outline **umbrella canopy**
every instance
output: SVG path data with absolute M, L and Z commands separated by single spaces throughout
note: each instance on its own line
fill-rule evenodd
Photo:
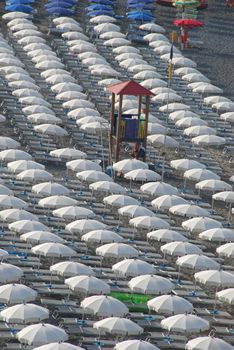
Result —
M 31 304 L 17 304 L 17 305 L 5 308 L 2 312 L 1 310 L 1 316 L 4 321 L 10 323 L 23 323 L 23 324 L 27 323 L 38 322 L 42 320 L 50 318 L 49 317 L 49 310 L 43 307 L 37 305 Z
M 28 220 L 18 220 L 20 221 L 16 221 L 8 225 L 8 227 L 10 230 L 21 234 L 32 231 L 49 231 L 49 228 L 45 225 L 44 224 L 39 222 L 40 221 Z
M 12 149 L 16 149 L 20 147 L 20 143 L 11 138 L 3 136 L 0 136 L 0 150 Z
M 125 195 L 114 194 L 104 198 L 103 200 L 104 204 L 110 205 L 110 206 L 119 208 L 124 206 L 133 205 L 139 205 L 139 203 L 135 198 Z M 0 213 L 0 218 L 1 216 L 1 211 Z
M 32 192 L 33 192 L 40 195 L 45 196 L 64 195 L 69 195 L 70 191 L 64 186 L 58 183 L 54 182 L 55 183 L 49 182 L 45 182 L 43 183 L 42 183 L 32 186 Z
M 217 228 L 213 228 L 203 231 L 199 234 L 199 238 L 207 241 L 222 242 L 234 242 L 234 230 L 226 228 L 220 227 L 215 227 Z
M 212 229 L 215 228 L 222 228 L 222 224 L 218 221 L 208 217 L 204 217 L 200 216 L 202 217 L 195 217 L 186 221 L 182 222 L 182 227 L 190 232 L 195 233 L 200 233 L 206 230 Z
M 123 160 L 113 164 L 113 169 L 117 172 L 119 172 L 125 174 L 133 170 L 142 169 L 148 169 L 148 165 L 142 161 L 135 159 L 125 159 Z
M 158 210 L 168 210 L 173 206 L 182 204 L 186 204 L 189 203 L 185 199 L 175 195 L 163 195 L 153 200 L 151 203 L 154 208 Z
M 118 317 L 122 317 L 128 313 L 129 311 L 125 304 L 118 300 L 110 296 L 98 296 L 94 296 L 88 297 L 83 300 L 80 305 L 82 309 L 83 309 L 85 313 L 92 314 L 99 317 L 111 317 L 113 316 Z
M 204 271 L 198 272 L 194 274 L 194 277 L 196 281 L 208 287 L 222 288 L 229 287 L 234 287 L 234 275 L 231 273 L 227 271 L 219 270 L 206 270 Z
M 170 226 L 170 224 L 166 221 L 158 217 L 150 216 L 139 216 L 129 220 L 129 224 L 134 227 L 139 228 L 151 230 L 158 229 L 168 229 Z
M 182 129 L 186 129 L 188 131 L 186 128 L 194 127 L 195 126 L 199 126 L 203 125 L 203 126 L 207 124 L 206 121 L 203 120 L 197 117 L 184 117 L 186 118 L 182 118 L 176 121 L 175 126 Z M 192 131 L 194 130 L 193 128 Z
M 140 188 L 142 192 L 150 195 L 155 197 L 159 196 L 158 197 L 166 194 L 171 195 L 178 195 L 178 189 L 175 187 L 167 183 L 161 182 L 151 182 L 141 186 Z
M 17 284 L 13 283 L 15 284 L 6 284 L 2 286 L 0 286 L 0 301 L 1 303 L 10 304 L 24 303 L 35 300 L 37 296 L 37 292 L 31 288 L 26 286 L 22 284 Z
M 116 344 L 114 348 L 114 350 L 159 350 L 159 348 L 152 344 L 146 341 L 142 340 L 127 340 Z
M 50 242 L 64 243 L 65 242 L 62 238 L 55 234 L 47 231 L 32 231 L 25 233 L 20 236 L 20 240 L 24 241 L 29 242 L 32 244 L 36 244 Z
M 207 330 L 209 330 L 210 326 L 209 322 L 206 320 L 200 317 L 190 314 L 179 314 L 177 315 L 168 317 L 162 320 L 161 323 L 162 328 L 169 330 L 167 331 L 171 331 L 178 332 L 188 334 L 198 333 Z
M 146 275 L 141 275 L 133 278 L 129 281 L 128 285 L 131 290 L 132 291 L 136 293 L 158 295 L 166 293 L 170 293 L 173 289 L 174 288 L 174 284 L 168 279 L 160 276 L 155 275 L 151 275 L 145 274 Z
M 32 158 L 32 156 L 28 153 L 21 150 L 13 149 L 9 149 L 0 152 L 0 160 L 5 162 L 9 162 L 17 160 L 31 160 Z
M 50 324 L 44 323 L 38 323 L 40 324 L 31 325 L 24 328 L 20 331 L 17 334 L 17 338 L 20 342 L 21 343 L 36 346 L 38 346 L 50 343 L 56 341 L 64 341 L 68 339 L 67 333 L 61 328 L 55 326 Z
M 98 181 L 89 185 L 89 188 L 94 191 L 109 193 L 114 194 L 122 194 L 126 193 L 126 189 L 120 185 L 116 183 L 108 181 Z
M 198 182 L 194 187 L 200 190 L 212 191 L 213 193 L 215 192 L 226 191 L 230 191 L 232 190 L 232 186 L 227 183 L 226 182 L 221 180 L 209 179 L 210 180 L 205 180 Z
M 89 209 L 83 207 L 75 206 L 67 206 L 65 207 L 64 207 L 54 210 L 53 213 L 54 216 L 63 218 L 65 220 L 69 220 L 84 219 L 96 217 L 93 211 Z
M 213 195 L 212 197 L 214 200 L 218 200 L 222 201 L 226 203 L 233 203 L 234 201 L 234 191 L 223 191 L 225 192 L 220 192 Z
M 1 262 L 0 265 L 0 283 L 6 283 L 18 281 L 23 275 L 23 271 L 18 267 L 17 266 Z M 3 259 L 7 257 L 9 255 L 5 251 L 1 249 L 0 253 L 1 255 L 1 259 Z
M 86 153 L 83 152 L 79 150 L 72 148 L 60 148 L 62 149 L 57 149 L 50 152 L 50 155 L 56 158 L 59 158 L 63 160 L 71 160 L 82 159 L 87 157 Z
M 189 159 L 177 159 L 179 160 L 174 160 L 170 162 L 171 167 L 177 170 L 184 171 L 185 171 L 196 168 L 196 169 L 200 168 L 201 169 L 205 169 L 206 167 L 205 165 L 193 160 Z
M 149 310 L 152 310 L 158 313 L 160 313 L 166 315 L 174 315 L 184 313 L 189 313 L 193 311 L 193 305 L 185 299 L 181 297 L 174 295 L 162 295 L 148 301 L 147 304 Z
M 34 348 L 34 350 L 84 350 L 84 349 L 78 346 L 73 345 L 69 343 L 63 342 L 54 342 L 38 347 Z
M 44 208 L 52 208 L 50 209 L 61 208 L 71 206 L 75 206 L 77 203 L 78 202 L 74 199 L 64 195 L 52 195 L 39 200 L 38 202 L 38 206 Z
M 76 175 L 79 180 L 91 183 L 101 181 L 113 181 L 113 179 L 105 173 L 93 170 L 87 170 L 77 173 Z
M 74 234 L 78 234 L 83 233 L 83 234 L 96 229 L 105 229 L 106 227 L 106 225 L 96 220 L 88 219 L 85 219 L 81 220 L 77 220 L 72 222 L 67 225 L 66 225 L 65 229 Z
M 158 111 L 168 113 L 173 112 L 179 110 L 189 110 L 190 108 L 191 107 L 182 103 L 174 102 L 175 103 L 170 103 L 162 106 L 158 109 L 160 110 Z
M 166 255 L 166 254 L 172 256 L 183 256 L 189 254 L 202 254 L 202 250 L 196 245 L 188 242 L 174 241 L 176 242 L 170 242 L 162 246 L 161 246 L 160 250 Z
M 179 267 L 197 270 L 214 269 L 220 270 L 220 266 L 221 265 L 214 260 L 204 255 L 194 254 L 187 254 L 189 255 L 182 256 L 177 259 L 176 263 Z
M 181 241 L 182 242 L 186 242 L 188 239 L 180 233 L 176 231 L 168 229 L 159 229 L 161 230 L 152 231 L 148 233 L 147 232 L 147 237 L 149 240 L 161 242 L 165 242 L 165 243 L 177 241 L 177 242 Z
M 216 249 L 216 253 L 217 252 L 219 256 L 223 257 L 232 258 L 234 257 L 234 243 L 227 243 L 225 244 L 220 246 Z
M 27 209 L 28 206 L 27 203 L 19 198 L 15 197 L 12 195 L 0 195 L 0 208 L 5 209 L 9 209 L 13 208 L 18 209 Z
M 150 264 L 144 261 L 137 259 L 126 259 L 117 263 L 112 266 L 112 270 L 118 275 L 126 277 L 135 277 L 140 275 L 149 274 L 154 274 L 155 272 L 155 268 Z
M 15 160 L 17 161 L 13 161 L 7 164 L 7 167 L 9 171 L 15 173 L 19 173 L 25 170 L 34 169 L 44 170 L 45 168 L 45 166 L 41 164 L 31 160 Z
M 110 289 L 109 285 L 105 282 L 93 276 L 75 276 L 69 278 L 65 280 L 65 283 L 73 292 L 87 294 L 85 295 L 100 294 L 108 294 L 110 293 Z
M 142 333 L 143 329 L 138 325 L 129 319 L 117 317 L 109 317 L 111 318 L 106 318 L 100 321 L 94 323 L 93 326 L 94 328 L 104 332 L 107 333 L 119 335 L 125 335 L 129 336 L 134 335 L 138 335 Z
M 77 159 L 67 162 L 66 165 L 67 169 L 78 172 L 89 170 L 101 171 L 102 170 L 100 166 L 101 165 L 99 165 L 93 161 L 92 161 L 85 159 Z
M 200 136 L 195 137 L 191 140 L 195 145 L 204 146 L 220 146 L 225 144 L 226 142 L 225 138 L 219 136 L 213 135 L 202 135 Z
M 187 342 L 186 345 L 186 350 L 221 350 L 219 349 L 226 350 L 233 350 L 233 346 L 229 344 L 222 339 L 211 336 L 205 336 L 203 337 L 198 337 Z
M 34 221 L 38 220 L 37 216 L 29 212 L 22 209 L 8 209 L 0 211 L 0 219 L 3 221 L 9 222 L 13 222 L 21 220 L 34 220 Z
M 227 288 L 229 289 L 225 289 L 216 293 L 217 298 L 221 301 L 229 304 L 232 305 L 234 304 L 234 288 Z
M 46 171 L 41 169 L 29 169 L 23 171 L 18 174 L 17 175 L 17 179 L 20 180 L 31 182 L 50 181 L 53 179 L 53 175 Z
M 63 244 L 55 242 L 46 242 L 48 243 L 44 243 L 34 246 L 36 247 L 31 248 L 32 253 L 33 253 L 40 256 L 51 257 L 68 257 L 75 256 L 77 252 Z
M 0 194 L 3 195 L 13 195 L 13 192 L 7 187 L 3 185 L 0 185 Z
M 123 240 L 121 236 L 114 232 L 109 230 L 94 230 L 82 235 L 81 240 L 86 242 L 89 243 L 95 243 L 102 244 L 116 242 L 120 242 Z
M 137 250 L 131 246 L 127 244 L 123 243 L 110 243 L 101 246 L 96 249 L 96 254 L 101 256 L 105 258 L 113 258 L 118 259 L 129 258 L 133 258 L 138 257 L 139 254 Z
M 220 180 L 220 176 L 215 173 L 214 172 L 207 169 L 198 169 L 194 168 L 196 169 L 192 169 L 185 171 L 184 176 L 184 178 L 188 179 L 192 181 L 196 181 L 213 180 Z
M 94 276 L 95 274 L 91 267 L 90 267 L 78 262 L 68 261 L 64 261 L 50 266 L 50 271 L 55 273 L 58 275 L 65 277 L 73 277 L 78 275 L 81 276 Z
M 164 146 L 167 148 L 175 148 L 179 146 L 179 142 L 178 142 L 174 139 L 171 137 L 167 135 L 157 134 L 152 134 L 154 135 L 150 135 L 147 137 L 147 141 L 151 144 L 156 147 L 160 147 Z
M 133 170 L 124 174 L 124 178 L 128 179 L 129 180 L 145 182 L 153 181 L 157 181 L 161 179 L 161 176 L 154 171 L 147 169 L 135 169 L 137 170 Z
M 180 204 L 178 205 L 172 206 L 169 210 L 170 213 L 174 215 L 191 218 L 193 217 L 202 216 L 207 217 L 211 215 L 211 213 L 207 210 L 200 207 L 196 205 L 190 204 Z
M 125 206 L 119 209 L 118 210 L 119 215 L 130 217 L 132 218 L 142 216 L 155 216 L 155 214 L 154 212 L 150 210 L 145 207 L 138 205 L 128 205 L 130 206 Z
M 184 130 L 183 134 L 190 137 L 194 137 L 202 135 L 212 135 L 216 134 L 216 130 L 205 125 L 198 125 L 196 126 L 192 126 Z

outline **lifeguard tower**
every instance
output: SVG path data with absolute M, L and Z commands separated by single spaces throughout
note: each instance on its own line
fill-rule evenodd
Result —
M 111 84 L 106 89 L 112 93 L 110 119 L 111 124 L 110 135 L 110 160 L 115 162 L 119 161 L 120 151 L 120 146 L 122 142 L 129 143 L 142 143 L 146 151 L 147 132 L 150 100 L 150 97 L 155 95 L 149 90 L 145 88 L 135 81 L 126 81 L 115 84 Z M 123 113 L 122 107 L 124 94 L 125 95 L 137 96 L 138 100 L 137 113 L 133 114 L 129 114 Z M 116 95 L 118 95 L 118 111 L 116 111 L 115 105 L 117 100 Z

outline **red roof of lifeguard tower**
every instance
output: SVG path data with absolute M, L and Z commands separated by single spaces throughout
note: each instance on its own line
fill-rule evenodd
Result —
M 119 83 L 112 84 L 106 87 L 111 92 L 115 94 L 122 95 L 127 95 L 146 96 L 154 96 L 154 94 L 149 90 L 144 87 L 138 83 L 134 81 L 130 80 L 131 81 L 127 81 Z

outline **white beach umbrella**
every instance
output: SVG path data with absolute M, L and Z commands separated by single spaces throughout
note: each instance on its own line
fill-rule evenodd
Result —
M 178 159 L 176 160 L 172 160 L 170 163 L 171 167 L 177 170 L 181 171 L 185 171 L 196 168 L 197 169 L 204 169 L 207 167 L 203 164 L 201 164 L 201 163 L 194 160 L 188 159 Z
M 97 278 L 93 276 L 75 276 L 69 278 L 65 280 L 65 283 L 73 292 L 80 293 L 88 295 L 94 294 L 109 294 L 110 292 L 110 288 L 108 284 L 102 280 Z
M 99 182 L 95 182 L 89 185 L 89 189 L 90 189 L 93 191 L 108 193 L 115 194 L 124 194 L 126 193 L 126 189 L 120 185 L 116 183 L 108 181 L 97 181 Z
M 202 84 L 194 88 L 193 91 L 198 93 L 205 94 L 209 94 L 211 93 L 216 94 L 223 93 L 223 90 L 212 84 L 207 83 L 203 83 L 205 84 Z
M 49 310 L 43 307 L 37 305 L 31 304 L 19 304 L 5 308 L 2 312 L 1 310 L 1 316 L 4 321 L 8 323 L 18 323 L 23 324 L 37 322 L 49 318 Z
M 74 199 L 64 195 L 51 195 L 53 196 L 46 197 L 38 201 L 38 206 L 44 208 L 48 208 L 52 209 L 61 208 L 68 206 L 75 206 L 77 203 L 78 202 Z
M 50 173 L 42 169 L 27 169 L 17 174 L 17 179 L 20 180 L 21 180 L 34 183 L 42 181 L 50 181 L 53 179 L 53 175 Z
M 64 261 L 50 266 L 50 271 L 55 273 L 60 276 L 67 277 L 82 276 L 94 276 L 95 274 L 92 268 L 81 263 L 72 261 Z
M 75 78 L 67 73 L 62 74 L 57 73 L 52 75 L 51 75 L 45 79 L 47 83 L 51 85 L 55 85 L 61 83 L 74 83 L 76 82 Z M 54 67 L 52 66 L 55 70 L 56 68 L 57 65 L 57 70 L 59 65 L 55 63 L 54 63 Z M 64 66 L 60 66 L 60 69 L 64 68 L 62 67 Z M 48 66 L 47 69 L 49 68 Z
M 214 337 L 209 335 L 210 336 L 199 337 L 189 340 L 186 344 L 186 350 L 233 350 L 233 346 L 222 339 Z
M 168 229 L 170 226 L 170 224 L 166 221 L 158 217 L 152 216 L 140 216 L 138 217 L 134 217 L 133 219 L 129 220 L 129 224 L 134 227 L 140 229 L 140 228 L 145 229 L 151 230 L 158 229 Z
M 44 99 L 39 97 L 33 97 L 35 96 L 30 97 L 31 96 L 27 97 L 23 97 L 19 98 L 19 102 L 23 105 L 26 106 L 36 105 L 40 105 L 47 108 L 51 107 L 51 104 Z
M 154 32 L 149 34 L 148 34 L 143 37 L 144 40 L 149 42 L 154 41 L 160 40 L 166 42 L 168 42 L 168 38 L 164 35 L 160 33 L 156 33 Z
M 199 217 L 195 217 L 186 221 L 182 222 L 182 227 L 188 231 L 192 232 L 193 233 L 200 233 L 206 230 L 220 228 L 222 228 L 222 223 L 221 223 L 217 220 L 207 217 L 201 217 L 203 216 Z
M 47 242 L 35 246 L 32 248 L 31 249 L 32 253 L 36 254 L 37 255 L 48 257 L 68 257 L 75 256 L 76 254 L 76 252 L 72 249 L 63 244 L 56 242 Z
M 29 18 L 31 15 L 30 14 L 18 11 L 13 11 L 8 13 L 7 13 L 2 16 L 2 18 L 6 21 L 10 21 L 17 18 Z
M 138 259 L 134 258 L 136 259 L 125 259 L 117 263 L 112 266 L 112 269 L 116 274 L 117 275 L 125 277 L 135 277 L 137 276 L 146 274 L 146 275 L 150 274 L 154 274 L 156 270 L 155 269 L 152 265 L 142 260 Z
M 223 257 L 232 258 L 234 257 L 234 243 L 227 243 L 225 244 L 220 246 L 216 249 L 216 253 L 217 252 L 219 256 Z
M 172 206 L 169 210 L 169 211 L 171 214 L 190 218 L 200 216 L 207 217 L 211 215 L 211 213 L 207 210 L 196 205 L 192 204 L 180 204 L 178 205 Z
M 94 121 L 92 122 L 86 123 L 81 125 L 80 128 L 84 133 L 92 134 L 93 135 L 101 132 L 102 129 L 102 132 L 106 132 L 106 133 L 110 130 L 110 126 L 108 122 L 101 122 L 100 124 L 100 121 Z
M 128 40 L 124 38 L 111 38 L 113 39 L 109 39 L 105 41 L 104 41 L 103 45 L 113 47 L 117 47 L 130 44 L 131 42 Z
M 217 95 L 215 96 L 209 96 L 204 98 L 204 103 L 207 105 L 211 106 L 216 103 L 223 102 L 231 102 L 230 99 L 227 98 L 223 96 Z
M 166 293 L 170 293 L 174 287 L 174 284 L 168 279 L 167 278 L 155 275 L 150 275 L 144 274 L 146 275 L 141 275 L 133 278 L 129 281 L 128 285 L 131 290 L 132 291 L 136 293 L 158 295 Z
M 67 101 L 62 104 L 64 108 L 71 110 L 78 108 L 94 108 L 94 104 L 91 102 L 87 100 L 78 98 L 76 99 L 72 99 L 68 101 Z
M 0 219 L 3 221 L 10 222 L 14 222 L 20 220 L 34 220 L 34 221 L 38 220 L 38 217 L 35 215 L 29 212 L 22 209 L 7 209 L 5 210 L 1 210 L 0 213 Z
M 17 160 L 31 160 L 32 158 L 32 156 L 28 153 L 24 151 L 15 149 L 6 149 L 8 150 L 1 151 L 0 154 L 0 161 L 9 162 Z
M 9 171 L 15 173 L 19 173 L 25 170 L 34 169 L 45 170 L 45 166 L 44 165 L 31 160 L 17 160 L 12 162 L 11 162 L 7 164 L 7 167 Z
M 77 220 L 72 222 L 67 225 L 66 225 L 65 229 L 74 234 L 86 233 L 93 230 L 100 229 L 105 229 L 106 227 L 107 226 L 103 223 L 96 220 L 90 219 L 80 219 L 82 220 Z
M 196 126 L 192 126 L 188 128 L 186 128 L 183 132 L 183 134 L 190 137 L 194 137 L 202 135 L 214 135 L 216 134 L 216 130 L 205 125 L 198 125 Z
M 196 68 L 197 66 L 197 64 L 193 61 L 192 60 L 182 56 L 178 56 L 180 57 L 174 57 L 172 60 L 173 65 L 180 67 L 187 67 Z
M 105 23 L 114 23 L 118 21 L 113 17 L 106 15 L 99 15 L 97 16 L 96 16 L 90 19 L 90 23 L 98 24 Z
M 68 23 L 74 23 L 79 25 L 79 23 L 73 18 L 68 17 L 64 16 L 60 16 L 58 17 L 52 19 L 54 20 L 52 20 L 55 25 L 57 25 L 65 23 L 65 24 Z
M 24 303 L 35 300 L 37 296 L 37 292 L 31 288 L 22 284 L 18 284 L 14 283 L 12 284 L 7 284 L 0 286 L 0 301 L 3 303 L 13 305 L 11 304 Z
M 193 306 L 190 302 L 183 298 L 175 295 L 161 295 L 163 296 L 159 296 L 152 299 L 147 302 L 147 305 L 149 309 L 161 314 L 166 315 L 174 315 L 184 313 L 189 313 L 193 311 Z
M 148 79 L 147 79 L 141 82 L 141 85 L 145 87 L 145 88 L 152 89 L 159 87 L 166 87 L 167 85 L 165 81 L 161 79 L 155 78 L 150 78 Z
M 72 344 L 65 342 L 54 342 L 38 347 L 34 348 L 34 350 L 84 350 L 84 349 L 78 346 L 76 346 Z
M 72 205 L 67 205 L 69 206 L 62 207 L 55 210 L 53 210 L 53 215 L 57 217 L 63 218 L 65 220 L 71 220 L 86 219 L 95 217 L 95 215 L 93 211 L 89 209 L 83 207 Z M 63 204 L 64 205 L 62 202 L 61 205 Z
M 140 64 L 146 64 L 145 60 L 144 60 L 140 58 L 129 58 L 125 60 L 124 60 L 119 63 L 120 67 L 122 67 L 127 69 L 131 67 L 132 66 L 134 66 Z
M 0 184 L 0 194 L 3 195 L 13 195 L 13 191 L 12 191 L 7 187 L 3 185 Z
M 155 23 L 144 23 L 139 26 L 139 29 L 150 32 L 157 33 L 165 33 L 165 29 L 161 26 Z M 129 349 L 124 349 L 127 350 L 131 350 Z M 121 348 L 117 349 L 117 350 L 121 350 L 119 349 Z M 142 350 L 144 349 L 140 349 L 138 350 Z M 147 350 L 146 348 L 145 350 Z
M 208 180 L 204 180 L 197 183 L 196 183 L 195 187 L 196 189 L 210 191 L 214 193 L 214 192 L 227 191 L 231 191 L 233 187 L 226 182 L 221 180 L 210 179 Z
M 143 332 L 143 328 L 142 328 L 137 324 L 130 320 L 125 318 L 115 317 L 109 317 L 111 318 L 106 318 L 100 321 L 94 323 L 93 326 L 94 328 L 104 332 L 107 333 L 118 335 L 128 335 L 126 336 L 138 335 L 142 333 Z
M 198 168 L 197 170 L 196 168 L 185 171 L 184 175 L 184 178 L 192 181 L 197 181 L 212 180 L 220 180 L 220 176 L 213 172 L 213 171 L 206 169 L 202 169 Z
M 222 202 L 229 203 L 234 203 L 234 191 L 226 191 L 222 192 L 219 192 L 213 195 L 212 198 L 215 200 L 224 201 Z
M 142 340 L 137 340 L 133 339 L 135 340 L 128 340 L 120 342 L 115 345 L 114 350 L 159 350 L 159 348 L 149 342 Z
M 9 137 L 1 136 L 0 137 L 0 150 L 12 149 L 16 149 L 20 147 L 20 143 Z
M 190 127 L 199 126 L 205 126 L 207 124 L 206 121 L 203 120 L 199 118 L 195 117 L 185 117 L 187 118 L 178 119 L 180 120 L 176 121 L 175 126 L 181 129 L 192 128 Z M 194 129 L 191 129 L 193 133 L 193 131 Z M 194 130 L 198 131 L 197 130 L 197 129 Z M 187 133 L 188 129 L 186 132 Z
M 38 37 L 42 36 L 42 34 L 39 30 L 33 29 L 23 29 L 19 30 L 13 34 L 16 38 L 20 38 L 19 39 L 29 35 L 32 36 L 32 35 L 34 36 L 38 36 Z
M 116 61 L 121 62 L 127 59 L 131 59 L 138 58 L 136 59 L 141 59 L 144 57 L 140 54 L 136 53 L 122 53 L 122 54 L 115 56 L 115 60 L 118 60 Z
M 42 95 L 36 90 L 28 88 L 22 88 L 18 89 L 14 89 L 12 92 L 12 95 L 18 97 L 16 98 L 29 97 L 35 97 L 42 98 Z
M 176 314 L 178 315 L 168 317 L 162 320 L 161 323 L 162 328 L 169 330 L 167 331 L 171 331 L 178 332 L 188 334 L 199 333 L 203 331 L 209 330 L 210 326 L 210 323 L 206 320 L 200 317 L 190 314 Z
M 75 22 L 69 21 L 70 22 L 66 21 L 67 22 L 60 23 L 56 23 L 56 27 L 57 29 L 63 31 L 61 32 L 66 32 L 71 30 L 78 31 L 78 32 L 83 30 L 82 29 L 78 23 L 79 22 L 73 21 Z
M 148 125 L 148 131 L 147 129 L 148 135 L 157 134 L 155 133 L 163 134 L 167 134 L 167 128 L 163 126 L 160 124 L 152 122 L 149 122 Z
M 103 172 L 92 170 L 85 170 L 87 171 L 78 172 L 76 175 L 79 180 L 87 182 L 92 183 L 100 181 L 113 181 L 112 178 Z
M 194 254 L 189 254 L 184 256 L 179 257 L 176 261 L 176 264 L 181 268 L 185 268 L 192 269 L 197 271 L 202 270 L 219 270 L 221 265 L 214 260 L 204 255 Z
M 161 106 L 159 109 L 160 112 L 165 112 L 169 113 L 180 110 L 189 110 L 190 108 L 191 107 L 182 103 L 176 102 L 172 102 L 174 103 L 171 103 Z
M 87 95 L 79 91 L 67 91 L 56 95 L 56 100 L 62 101 L 64 102 L 69 101 L 73 99 L 87 99 Z
M 161 176 L 157 173 L 154 171 L 147 169 L 137 169 L 128 172 L 124 174 L 124 178 L 128 179 L 128 180 L 144 182 L 155 181 L 157 181 L 161 179 Z
M 67 170 L 68 169 L 77 172 L 79 172 L 89 170 L 101 171 L 103 169 L 98 164 L 93 161 L 92 161 L 85 159 L 77 159 L 70 161 L 66 163 Z
M 200 116 L 195 113 L 189 110 L 185 110 L 181 109 L 183 110 L 178 110 L 170 113 L 169 115 L 169 119 L 174 121 L 175 122 L 180 121 L 178 120 L 182 120 L 186 118 L 200 118 L 198 117 Z
M 226 142 L 225 138 L 215 135 L 200 135 L 202 136 L 198 136 L 191 139 L 193 140 L 191 140 L 193 144 L 201 146 L 208 146 L 206 147 L 212 146 L 210 147 L 215 146 L 217 147 L 225 144 Z
M 168 229 L 159 229 L 161 230 L 152 231 L 148 233 L 147 234 L 147 239 L 154 241 L 163 242 L 165 243 L 177 241 L 186 242 L 188 239 L 180 233 L 176 231 Z
M 11 195 L 0 195 L 0 208 L 3 209 L 12 209 L 10 208 L 19 209 L 27 209 L 28 206 L 27 203 L 19 198 L 15 197 Z
M 228 304 L 233 305 L 234 303 L 234 288 L 227 288 L 229 289 L 225 289 L 216 293 L 216 295 L 218 299 L 219 300 Z
M 66 130 L 59 126 L 54 124 L 41 124 L 33 127 L 34 130 L 39 133 L 47 135 L 61 137 L 68 136 L 68 132 Z
M 160 249 L 163 253 L 164 255 L 177 256 L 183 256 L 189 254 L 202 254 L 202 250 L 196 245 L 188 242 L 174 241 L 175 242 L 170 242 L 163 245 Z
M 17 339 L 18 339 L 20 343 L 36 346 L 38 346 L 50 343 L 56 341 L 64 341 L 68 339 L 68 335 L 67 334 L 63 329 L 53 325 L 46 323 L 38 323 L 40 324 L 31 325 L 24 328 L 20 331 L 17 334 Z
M 114 32 L 112 31 L 120 32 L 120 27 L 118 25 L 106 22 L 104 23 L 102 23 L 98 24 L 93 27 L 94 31 L 100 34 L 101 33 L 105 33 L 110 31 Z
M 51 90 L 56 93 L 59 94 L 72 91 L 80 92 L 82 91 L 82 87 L 76 83 L 68 82 L 61 82 L 56 84 L 51 87 Z
M 22 111 L 27 115 L 29 115 L 37 113 L 46 113 L 54 115 L 54 112 L 49 108 L 43 105 L 38 104 L 34 104 L 30 106 L 28 106 L 23 108 Z
M 168 92 L 170 93 L 164 92 L 166 93 L 161 93 L 152 98 L 152 101 L 155 102 L 161 103 L 161 104 L 169 102 L 179 102 L 183 99 L 182 98 L 180 95 L 173 93 Z
M 57 235 L 48 231 L 34 230 L 36 231 L 30 231 L 20 235 L 20 240 L 28 242 L 32 244 L 38 244 L 50 242 L 63 243 L 65 242 L 64 239 L 63 239 Z
M 45 182 L 43 183 L 42 183 L 32 186 L 32 192 L 33 192 L 40 195 L 45 196 L 64 195 L 69 195 L 70 191 L 64 186 L 58 183 L 54 182 Z
M 130 196 L 118 194 L 114 194 L 104 198 L 103 200 L 104 204 L 110 205 L 110 206 L 119 208 L 124 206 L 133 205 L 139 205 L 139 202 L 134 198 Z M 0 213 L 0 218 L 1 216 L 1 211 Z
M 153 200 L 151 203 L 154 208 L 158 210 L 168 210 L 173 206 L 181 204 L 185 204 L 189 203 L 183 198 L 176 195 L 163 195 Z
M 0 259 L 2 260 L 8 257 L 9 257 L 9 256 L 8 252 L 3 249 L 0 249 Z
M 100 113 L 96 110 L 92 108 L 84 107 L 80 108 L 77 108 L 71 111 L 67 114 L 69 118 L 74 119 L 79 119 L 88 116 L 92 116 L 97 117 L 95 116 L 100 116 Z
M 8 227 L 10 230 L 21 234 L 32 231 L 49 231 L 48 227 L 42 223 L 38 222 L 40 221 L 28 220 L 20 220 L 9 224 Z
M 110 296 L 98 296 L 94 296 L 88 297 L 83 300 L 82 301 L 80 305 L 81 307 L 84 311 L 84 313 L 91 314 L 100 317 L 111 317 L 113 316 L 118 317 L 122 317 L 126 315 L 129 311 L 126 305 L 117 299 L 114 298 Z
M 129 205 L 118 209 L 118 211 L 119 215 L 126 216 L 131 218 L 143 216 L 155 216 L 155 213 L 147 208 L 140 205 Z
M 128 68 L 128 71 L 132 73 L 136 73 L 135 74 L 139 72 L 148 70 L 149 71 L 156 71 L 156 68 L 154 66 L 144 63 L 146 64 L 137 64 L 132 66 Z
M 46 40 L 44 38 L 32 35 L 29 35 L 27 36 L 17 40 L 19 45 L 25 46 L 32 43 L 46 43 Z
M 19 280 L 23 275 L 23 271 L 18 267 L 14 265 L 1 262 L 0 265 L 0 283 L 2 284 L 6 283 L 15 282 Z M 2 249 L 0 253 L 2 257 L 3 258 L 7 258 L 7 255 L 5 251 L 3 250 Z
M 180 67 L 182 68 L 178 68 L 174 70 L 175 75 L 180 76 L 181 76 L 192 73 L 199 73 L 197 74 L 201 73 L 196 69 L 191 67 Z
M 209 241 L 220 242 L 234 242 L 234 230 L 226 228 L 215 226 L 217 227 L 206 230 L 202 231 L 199 235 L 199 238 L 203 240 Z
M 87 157 L 86 153 L 74 148 L 60 148 L 62 149 L 58 149 L 51 151 L 50 150 L 50 155 L 56 158 L 58 158 L 66 160 L 71 160 L 82 159 Z
M 155 71 L 143 70 L 139 72 L 135 74 L 134 74 L 133 78 L 136 80 L 140 80 L 140 81 L 148 79 L 154 79 L 152 78 L 162 79 L 162 75 L 159 73 Z
M 92 231 L 85 233 L 87 234 L 82 235 L 81 240 L 86 242 L 87 243 L 95 243 L 102 244 L 116 242 L 120 242 L 124 239 L 121 236 L 114 232 L 109 230 L 94 230 Z
M 138 257 L 139 254 L 137 250 L 133 247 L 127 244 L 123 243 L 110 243 L 101 246 L 96 249 L 96 254 L 101 256 L 105 258 L 113 258 L 118 259 L 129 258 L 133 258 Z
M 234 285 L 234 275 L 231 273 L 227 271 L 219 270 L 203 270 L 205 271 L 198 272 L 194 274 L 194 277 L 196 281 L 206 286 L 207 287 L 213 287 L 218 288 L 233 287 Z
M 161 182 L 152 182 L 142 185 L 140 188 L 142 192 L 150 195 L 155 197 L 159 196 L 158 197 L 166 194 L 171 195 L 178 195 L 178 189 L 175 187 L 167 183 Z

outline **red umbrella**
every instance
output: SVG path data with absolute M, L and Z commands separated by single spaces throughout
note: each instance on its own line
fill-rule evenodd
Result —
M 175 21 L 173 22 L 176 26 L 185 27 L 199 27 L 204 25 L 204 23 L 195 19 L 181 19 L 177 20 L 173 20 Z

